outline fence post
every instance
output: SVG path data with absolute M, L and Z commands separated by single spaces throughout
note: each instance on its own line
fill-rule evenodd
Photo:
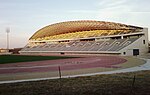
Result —
M 58 66 L 59 72 L 59 77 L 61 80 L 61 71 L 60 66 Z
M 134 75 L 132 83 L 131 93 L 134 94 L 134 90 L 135 82 L 135 75 Z
M 62 91 L 61 93 L 62 89 L 61 91 L 62 86 L 61 81 L 61 69 L 59 65 L 58 67 L 59 79 L 59 94 L 62 95 Z
M 135 76 L 134 74 L 132 85 L 132 89 L 134 87 L 135 81 Z

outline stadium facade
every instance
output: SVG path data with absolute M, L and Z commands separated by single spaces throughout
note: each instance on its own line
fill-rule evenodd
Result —
M 84 21 L 71 21 L 58 23 L 47 26 L 39 30 L 30 37 L 28 44 L 19 52 L 22 54 L 108 54 L 127 55 L 140 55 L 148 52 L 148 29 L 146 28 L 135 26 L 117 23 L 112 22 L 98 21 L 94 21 L 86 20 L 88 21 L 82 20 Z

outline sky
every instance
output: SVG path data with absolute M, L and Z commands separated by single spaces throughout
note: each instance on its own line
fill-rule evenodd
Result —
M 6 29 L 10 27 L 9 39 L 10 37 L 10 48 L 18 48 L 23 47 L 27 44 L 30 37 L 38 30 L 46 26 L 51 24 L 65 21 L 82 20 L 88 20 L 107 21 L 114 22 L 132 25 L 150 28 L 150 0 L 0 0 L 0 48 L 6 48 L 6 37 L 7 37 L 6 33 Z

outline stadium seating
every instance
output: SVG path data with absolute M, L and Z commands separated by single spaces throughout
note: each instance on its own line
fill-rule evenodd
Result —
M 33 46 L 26 46 L 24 49 L 24 51 L 118 51 L 132 43 L 138 39 L 139 38 L 127 38 L 123 39 L 110 39 L 102 41 L 78 41 L 63 43 L 58 43 L 46 44 L 48 43 L 42 44 L 44 43 L 38 44 L 33 44 Z

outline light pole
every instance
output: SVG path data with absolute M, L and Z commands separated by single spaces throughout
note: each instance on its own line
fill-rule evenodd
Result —
M 9 51 L 9 37 L 10 29 L 8 28 L 6 29 L 7 37 L 7 51 Z

